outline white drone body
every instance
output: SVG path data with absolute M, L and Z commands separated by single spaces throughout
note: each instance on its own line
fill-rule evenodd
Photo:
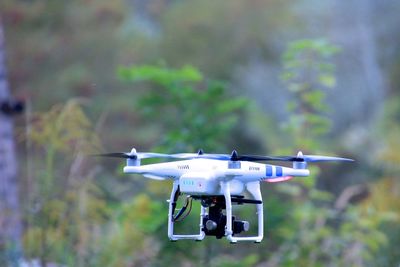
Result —
M 173 180 L 173 186 L 169 202 L 168 225 L 168 236 L 170 240 L 175 241 L 182 239 L 191 239 L 199 241 L 203 240 L 207 234 L 219 238 L 225 236 L 230 242 L 247 241 L 261 242 L 263 238 L 263 206 L 260 185 L 260 181 L 275 182 L 280 182 L 288 180 L 294 177 L 306 177 L 311 173 L 307 168 L 307 162 L 326 161 L 352 161 L 351 159 L 323 156 L 303 155 L 300 151 L 296 157 L 278 157 L 239 155 L 234 150 L 231 155 L 223 154 L 204 154 L 202 150 L 196 153 L 165 154 L 144 152 L 140 153 L 133 148 L 130 153 L 116 153 L 104 154 L 100 156 L 118 157 L 127 158 L 127 163 L 124 169 L 124 173 L 140 174 L 148 178 L 159 180 Z M 193 199 L 201 201 L 199 233 L 190 235 L 174 234 L 174 226 L 185 210 L 187 205 L 175 216 L 175 210 L 178 197 L 182 193 Z M 249 223 L 245 221 L 238 221 L 232 214 L 232 205 L 236 204 L 253 204 L 257 206 L 258 232 L 256 236 L 236 236 L 240 233 L 249 229 Z M 140 160 L 147 158 L 164 158 L 178 160 L 174 161 L 144 165 L 140 165 Z M 293 168 L 260 163 L 255 161 L 271 161 L 293 161 Z M 245 199 L 242 194 L 246 191 L 251 195 L 252 199 Z

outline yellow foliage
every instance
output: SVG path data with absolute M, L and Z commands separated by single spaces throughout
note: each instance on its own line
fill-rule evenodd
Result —
M 70 100 L 64 105 L 55 105 L 47 112 L 35 114 L 32 120 L 32 128 L 29 137 L 35 145 L 49 149 L 50 148 L 57 151 L 69 152 L 78 148 L 80 151 L 89 152 L 95 150 L 99 147 L 99 141 L 93 130 L 93 128 L 89 120 L 83 111 L 78 101 L 76 100 Z
M 392 129 L 394 130 L 389 133 L 388 132 L 385 138 L 386 145 L 386 149 L 381 153 L 380 158 L 386 163 L 398 167 L 400 163 L 400 155 L 399 151 L 400 145 L 400 137 L 399 139 L 400 130 L 396 129 Z
M 54 199 L 44 204 L 44 212 L 47 216 L 47 221 L 48 219 L 49 223 L 53 223 L 55 224 L 60 222 L 64 216 L 67 208 L 66 203 L 63 201 L 58 199 Z
M 24 248 L 30 256 L 38 258 L 42 261 L 53 261 L 57 262 L 66 261 L 65 257 L 77 257 L 71 260 L 83 261 L 91 250 L 98 231 L 109 215 L 109 209 L 101 191 L 93 181 L 91 172 L 81 155 L 95 151 L 99 146 L 99 142 L 92 125 L 81 106 L 79 100 L 71 100 L 66 103 L 53 106 L 49 111 L 35 114 L 31 122 L 31 130 L 28 136 L 33 144 L 44 154 L 44 158 L 34 158 L 38 172 L 34 172 L 37 191 L 32 190 L 31 195 L 39 204 L 39 210 L 27 214 L 27 223 L 24 238 Z M 78 155 L 75 159 L 71 156 Z
M 41 253 L 42 247 L 40 244 L 43 234 L 43 229 L 39 227 L 30 227 L 30 228 L 26 230 L 23 236 L 23 245 L 27 256 L 40 255 Z
M 371 193 L 367 200 L 362 203 L 363 210 L 373 209 L 377 211 L 394 215 L 398 221 L 400 218 L 400 180 L 396 177 L 387 177 L 381 179 L 375 183 L 370 186 Z

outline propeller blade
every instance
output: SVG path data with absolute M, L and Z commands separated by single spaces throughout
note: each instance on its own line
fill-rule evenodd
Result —
M 304 161 L 309 162 L 315 162 L 332 161 L 346 161 L 351 162 L 355 161 L 353 159 L 337 157 L 326 156 L 312 155 L 304 155 Z
M 239 155 L 238 158 L 238 160 L 247 161 L 303 161 L 303 159 L 291 156 L 269 156 L 251 155 Z
M 104 157 L 123 158 L 130 159 L 135 159 L 158 158 L 171 158 L 171 155 L 159 153 L 147 152 L 130 153 L 126 152 L 112 152 L 114 153 L 96 154 L 95 154 L 91 156 Z
M 121 158 L 126 158 L 135 159 L 137 158 L 136 155 L 130 155 L 129 153 L 119 152 L 116 152 L 112 153 L 96 154 L 94 154 L 90 156 L 100 157 L 104 157 Z
M 170 158 L 179 159 L 189 159 L 202 158 L 207 159 L 226 160 L 230 160 L 231 158 L 231 156 L 227 154 L 217 154 L 195 153 L 179 153 L 177 154 L 173 154 L 169 155 Z

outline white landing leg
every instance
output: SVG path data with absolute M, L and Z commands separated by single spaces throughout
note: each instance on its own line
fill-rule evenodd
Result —
M 199 234 L 189 235 L 175 235 L 174 232 L 174 225 L 173 216 L 175 207 L 174 202 L 175 195 L 178 189 L 179 185 L 179 180 L 174 180 L 172 189 L 169 203 L 168 224 L 168 236 L 171 241 L 175 241 L 183 239 L 191 239 L 199 241 L 203 240 L 206 234 L 202 231 L 203 227 L 203 218 L 206 214 L 206 209 L 203 207 L 201 207 L 200 219 L 200 223 L 199 228 L 200 226 Z
M 223 191 L 225 199 L 226 205 L 226 218 L 227 218 L 225 234 L 227 238 L 231 243 L 235 243 L 239 241 L 253 241 L 259 243 L 263 238 L 263 204 L 257 204 L 258 226 L 258 236 L 240 237 L 234 237 L 232 227 L 232 207 L 230 190 L 230 186 L 229 182 L 221 182 L 221 187 Z M 255 200 L 259 200 L 262 201 L 262 198 L 260 190 L 260 183 L 258 182 L 247 183 L 247 190 L 251 193 Z
M 254 237 L 256 238 L 255 242 L 258 243 L 262 241 L 263 237 L 264 222 L 263 209 L 263 203 L 259 203 L 261 204 L 256 204 L 257 209 L 258 225 L 258 236 Z M 262 201 L 262 197 L 260 187 L 260 182 L 256 181 L 256 182 L 247 183 L 246 188 L 256 201 L 257 200 Z
M 221 187 L 224 194 L 226 205 L 226 220 L 225 235 L 227 238 L 231 243 L 235 243 L 237 242 L 236 238 L 233 237 L 232 222 L 232 207 L 231 200 L 230 187 L 230 183 L 228 182 L 221 182 Z

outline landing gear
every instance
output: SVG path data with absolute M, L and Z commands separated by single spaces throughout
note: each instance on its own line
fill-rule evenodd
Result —
M 259 243 L 263 238 L 263 207 L 259 182 L 249 183 L 246 184 L 246 189 L 253 197 L 253 199 L 246 199 L 242 196 L 238 195 L 231 195 L 229 182 L 221 182 L 221 187 L 224 195 L 191 195 L 192 200 L 199 200 L 201 203 L 199 233 L 191 235 L 180 235 L 174 234 L 174 224 L 179 221 L 181 216 L 188 206 L 184 206 L 176 216 L 175 213 L 176 203 L 180 194 L 179 187 L 179 180 L 174 181 L 169 204 L 168 235 L 171 241 L 183 239 L 192 239 L 200 242 L 206 236 L 214 236 L 219 239 L 225 236 L 231 243 L 235 243 L 239 241 L 253 241 Z M 255 204 L 257 208 L 258 228 L 258 236 L 236 237 L 236 235 L 249 230 L 250 226 L 248 221 L 238 220 L 232 213 L 232 204 Z

